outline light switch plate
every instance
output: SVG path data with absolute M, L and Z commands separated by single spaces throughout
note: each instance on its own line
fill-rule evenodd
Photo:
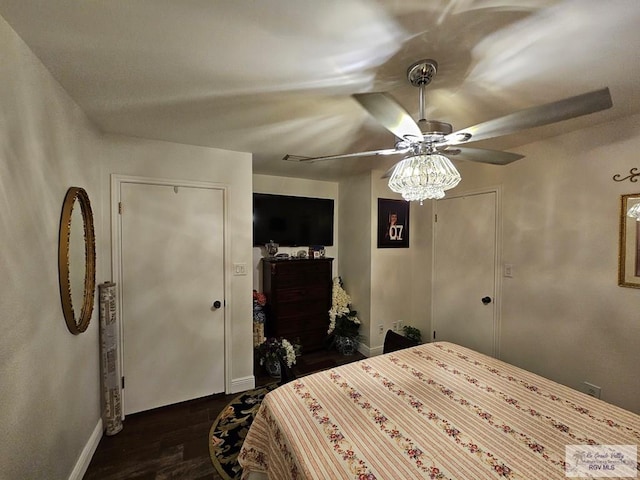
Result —
M 233 263 L 234 271 L 233 275 L 238 276 L 247 275 L 247 264 L 245 263 Z
M 504 277 L 512 278 L 513 276 L 513 265 L 511 264 L 504 264 Z

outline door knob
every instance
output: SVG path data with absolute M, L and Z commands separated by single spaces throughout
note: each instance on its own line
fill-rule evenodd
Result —
M 212 306 L 213 306 L 214 309 L 219 309 L 221 307 L 222 303 L 218 300 L 217 300 L 215 301 L 214 301 Z
M 492 300 L 491 297 L 487 296 L 486 296 L 481 299 L 481 300 L 484 305 L 490 304 Z

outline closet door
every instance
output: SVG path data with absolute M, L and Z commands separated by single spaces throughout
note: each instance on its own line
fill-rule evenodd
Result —
M 224 391 L 224 231 L 224 191 L 220 189 L 138 183 L 122 183 L 120 191 L 121 211 L 121 306 L 124 389 L 124 412 L 128 414 Z M 213 306 L 216 301 L 221 302 L 218 308 Z
M 459 196 L 449 196 L 435 203 L 436 218 L 434 226 L 433 331 L 436 340 L 450 341 L 489 355 L 496 355 L 497 310 L 497 268 L 498 264 L 497 233 L 497 191 Z

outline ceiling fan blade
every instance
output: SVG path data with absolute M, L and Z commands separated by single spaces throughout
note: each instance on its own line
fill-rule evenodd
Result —
M 392 149 L 387 149 L 361 152 L 328 156 L 314 157 L 306 157 L 286 154 L 282 160 L 310 163 L 321 161 L 345 158 L 372 156 L 382 156 L 407 153 L 410 149 Z
M 478 141 L 509 134 L 526 129 L 549 124 L 573 118 L 607 109 L 613 105 L 608 87 L 602 89 L 571 97 L 558 101 L 526 109 L 454 132 L 445 137 L 445 144 L 456 145 L 461 143 Z
M 385 93 L 366 93 L 362 94 L 353 94 L 354 99 L 359 102 L 362 107 L 387 129 L 393 133 L 398 138 L 410 141 L 415 141 L 422 140 L 423 136 L 421 130 L 408 112 L 389 95 Z
M 460 159 L 477 162 L 498 165 L 506 165 L 524 157 L 524 155 L 517 154 L 509 152 L 466 147 L 462 147 L 456 146 L 455 148 L 450 150 L 440 148 L 438 152 L 446 156 L 456 156 L 460 155 Z

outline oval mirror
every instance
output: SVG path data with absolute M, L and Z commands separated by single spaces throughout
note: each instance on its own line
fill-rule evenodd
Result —
M 58 265 L 59 269 L 59 281 L 61 300 L 64 317 L 69 331 L 75 335 L 85 331 L 89 324 L 92 314 L 94 302 L 95 282 L 95 242 L 92 210 L 88 196 L 85 190 L 79 187 L 71 187 L 67 192 L 63 204 L 60 224 Z M 79 314 L 74 313 L 78 310 Z

